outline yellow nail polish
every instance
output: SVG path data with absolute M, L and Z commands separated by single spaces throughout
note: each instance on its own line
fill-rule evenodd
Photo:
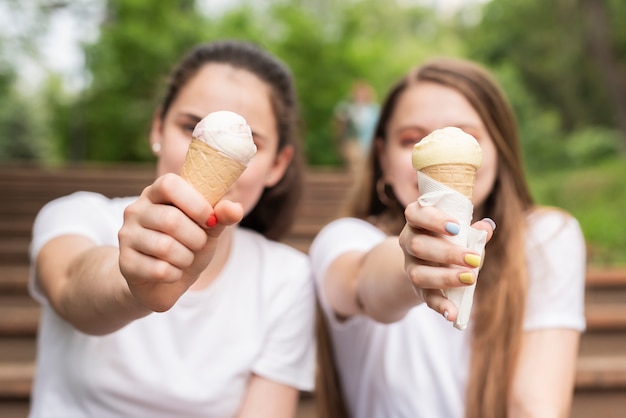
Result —
M 481 257 L 475 254 L 466 254 L 464 258 L 465 263 L 466 263 L 470 266 L 475 267 L 479 267 L 481 262 Z
M 462 283 L 469 284 L 473 284 L 474 282 L 474 278 L 472 273 L 468 272 L 464 272 L 460 274 L 459 275 L 459 279 Z

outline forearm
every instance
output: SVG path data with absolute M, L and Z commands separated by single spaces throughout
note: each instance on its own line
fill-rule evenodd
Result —
M 237 415 L 237 418 L 291 418 L 296 416 L 298 404 L 298 398 L 299 394 L 297 389 L 270 380 L 253 374 L 249 382 L 243 403 Z
M 508 404 L 508 415 L 517 418 L 568 417 L 573 395 L 578 346 L 580 335 L 578 331 L 565 329 L 548 329 L 526 332 L 524 334 L 521 351 Z
M 422 302 L 413 289 L 406 275 L 404 268 L 404 255 L 398 243 L 398 237 L 389 237 L 371 250 L 364 256 L 359 271 L 356 288 L 356 297 L 364 313 L 378 322 L 389 323 L 402 319 L 411 308 Z
M 73 237 L 62 237 L 43 249 L 38 258 L 38 274 L 42 287 L 55 311 L 76 328 L 88 334 L 101 335 L 116 331 L 134 320 L 146 315 L 151 312 L 139 304 L 132 295 L 119 269 L 117 247 L 98 247 L 85 245 L 85 239 Z
M 74 318 L 73 322 L 78 329 L 91 334 L 107 334 L 123 327 L 134 320 L 148 315 L 151 311 L 140 305 L 130 291 L 126 282 L 119 269 L 118 252 L 117 248 L 111 247 L 96 247 L 84 254 L 69 269 L 69 285 L 65 291 L 63 300 L 68 317 Z

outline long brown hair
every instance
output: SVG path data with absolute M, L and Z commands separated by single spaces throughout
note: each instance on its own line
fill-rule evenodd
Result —
M 391 89 L 382 106 L 380 118 L 376 130 L 376 140 L 385 142 L 387 127 L 400 97 L 408 87 L 416 83 L 427 81 L 450 87 L 463 95 L 478 113 L 497 149 L 498 161 L 496 182 L 481 209 L 475 212 L 476 219 L 488 216 L 496 222 L 498 230 L 489 243 L 485 260 L 477 285 L 473 310 L 471 359 L 466 396 L 466 418 L 500 418 L 506 416 L 506 407 L 519 354 L 526 298 L 527 280 L 524 239 L 526 228 L 524 220 L 534 204 L 525 178 L 520 142 L 514 113 L 502 90 L 494 79 L 483 67 L 467 60 L 448 58 L 436 58 L 411 71 Z M 382 170 L 377 153 L 377 147 L 372 147 L 364 174 L 346 207 L 345 214 L 366 220 L 377 217 L 392 234 L 399 234 L 404 222 L 404 208 L 395 196 L 392 189 L 381 189 Z
M 274 240 L 281 238 L 289 229 L 294 220 L 296 208 L 300 198 L 302 186 L 304 165 L 301 148 L 299 111 L 293 79 L 290 71 L 286 65 L 270 54 L 252 43 L 235 40 L 222 40 L 198 45 L 189 51 L 172 71 L 160 109 L 160 118 L 163 120 L 181 90 L 186 84 L 203 66 L 213 63 L 227 64 L 236 68 L 248 71 L 256 76 L 268 86 L 279 138 L 277 152 L 288 146 L 293 147 L 294 155 L 281 180 L 273 187 L 265 188 L 259 201 L 248 215 L 242 220 L 241 225 L 257 231 Z

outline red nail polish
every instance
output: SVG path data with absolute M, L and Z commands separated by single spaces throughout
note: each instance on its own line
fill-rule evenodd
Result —
M 210 228 L 217 226 L 218 220 L 215 214 L 211 214 L 206 223 L 206 225 Z

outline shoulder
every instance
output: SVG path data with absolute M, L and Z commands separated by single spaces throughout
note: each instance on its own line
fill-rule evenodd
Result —
M 117 198 L 112 199 L 100 194 L 91 192 L 76 192 L 69 195 L 58 198 L 46 204 L 37 215 L 33 229 L 34 233 L 56 227 L 63 228 L 68 228 L 72 225 L 76 228 L 96 228 L 100 225 L 107 225 L 121 223 L 125 207 L 134 201 L 137 197 Z
M 46 204 L 39 212 L 34 223 L 32 232 L 31 255 L 35 256 L 40 248 L 48 241 L 55 237 L 68 234 L 75 234 L 85 236 L 96 242 L 105 243 L 117 242 L 117 232 L 123 221 L 123 214 L 124 208 L 137 198 L 119 198 L 111 199 L 98 193 L 86 192 L 78 192 L 58 198 Z
M 316 245 L 316 242 L 323 241 L 330 239 L 338 239 L 341 241 L 347 241 L 362 242 L 365 240 L 380 240 L 384 239 L 385 235 L 382 231 L 372 224 L 364 220 L 356 218 L 351 218 L 347 217 L 338 219 L 331 222 L 322 228 L 315 238 L 313 244 Z
M 527 266 L 529 280 L 526 318 L 524 326 L 526 330 L 561 327 L 583 330 L 585 326 L 584 311 L 584 300 L 586 265 L 586 256 L 585 241 L 579 224 L 575 218 L 563 210 L 551 208 L 537 208 L 528 217 L 527 253 L 529 262 Z
M 365 220 L 354 218 L 341 218 L 331 222 L 322 228 L 313 241 L 309 253 L 316 253 L 330 247 L 344 247 L 348 250 L 357 250 L 368 251 L 372 247 L 384 239 L 386 235 L 378 228 Z
M 42 208 L 41 212 L 54 211 L 77 210 L 84 208 L 108 210 L 112 210 L 116 208 L 122 208 L 122 209 L 136 199 L 136 197 L 114 198 L 109 198 L 99 193 L 83 191 L 79 191 L 53 200 L 49 202 Z
M 571 214 L 561 209 L 549 207 L 538 207 L 531 212 L 527 217 L 528 225 L 528 244 L 530 249 L 537 246 L 542 247 L 556 242 L 560 244 L 568 243 L 571 245 L 579 245 L 584 244 L 584 237 L 579 223 Z
M 340 218 L 326 225 L 317 235 L 314 239 L 309 250 L 309 254 L 314 271 L 316 275 L 325 271 L 328 265 L 335 259 L 342 254 L 347 252 L 356 251 L 366 252 L 384 240 L 387 236 L 382 231 L 370 223 L 361 219 L 353 218 Z

